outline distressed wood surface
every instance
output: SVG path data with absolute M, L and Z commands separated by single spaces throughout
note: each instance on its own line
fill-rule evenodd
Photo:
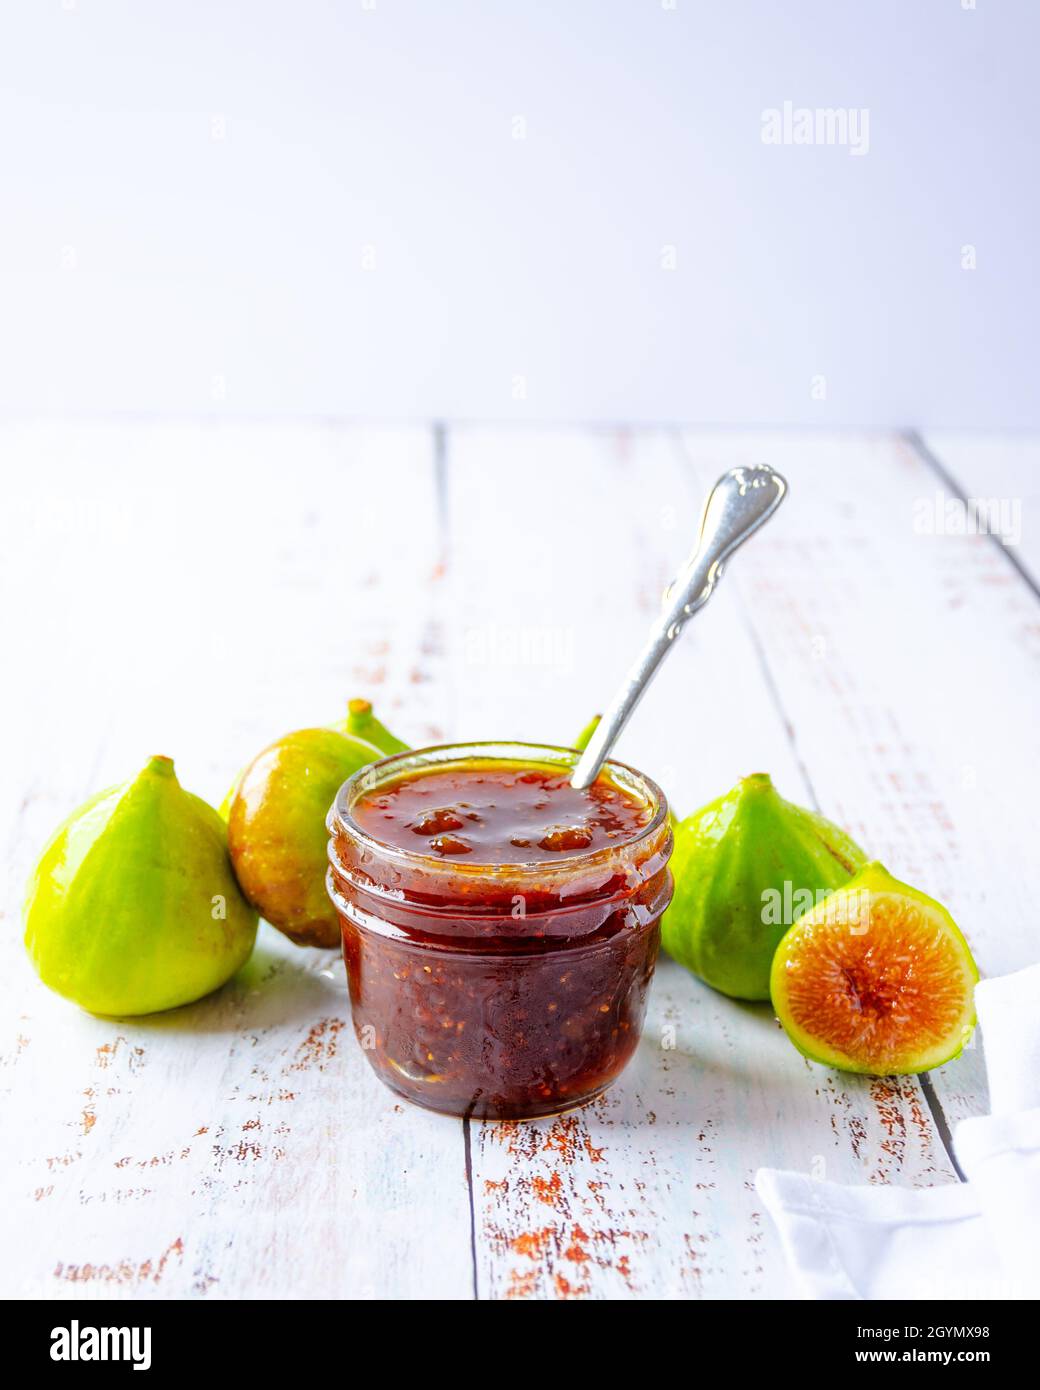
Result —
M 733 562 L 716 599 L 688 630 L 619 750 L 661 780 L 681 815 L 752 771 L 769 770 L 783 794 L 821 807 L 902 875 L 950 903 L 990 974 L 1040 956 L 1024 868 L 1034 857 L 1025 786 L 1040 742 L 1035 720 L 1040 614 L 1035 593 L 992 537 L 922 534 L 914 507 L 952 482 L 987 497 L 984 457 L 943 470 L 942 441 L 610 431 L 398 430 L 186 423 L 0 427 L 8 501 L 0 521 L 8 711 L 3 727 L 4 931 L 0 940 L 0 1094 L 4 1131 L 1 1295 L 167 1297 L 754 1297 L 790 1292 L 778 1244 L 752 1188 L 758 1165 L 783 1165 L 841 1180 L 926 1185 L 956 1180 L 943 1132 L 986 1104 L 978 1049 L 924 1081 L 865 1081 L 809 1065 L 787 1043 L 767 1006 L 735 1005 L 662 960 L 642 1046 L 621 1081 L 593 1106 L 542 1123 L 465 1125 L 400 1104 L 371 1074 L 352 1038 L 342 965 L 333 953 L 299 952 L 265 925 L 249 967 L 209 1001 L 148 1020 L 104 1021 L 82 1014 L 38 985 L 20 947 L 19 896 L 40 844 L 57 821 L 93 790 L 127 777 L 149 753 L 173 754 L 184 785 L 217 802 L 237 767 L 279 732 L 332 719 L 349 694 L 371 694 L 387 721 L 412 743 L 500 735 L 568 742 L 615 686 L 694 533 L 703 490 L 725 466 L 764 459 L 788 474 L 793 494 L 776 521 Z M 1000 454 L 999 489 L 1024 501 L 1022 554 L 1035 516 L 1029 445 Z
M 18 900 L 39 846 L 54 824 L 92 790 L 130 776 L 151 752 L 172 754 L 184 785 L 218 804 L 236 770 L 258 749 L 287 729 L 328 722 L 362 689 L 416 742 L 441 738 L 443 709 L 427 692 L 443 680 L 431 590 L 443 559 L 430 433 L 185 426 L 6 429 L 2 446 L 13 499 L 3 518 L 5 650 L 13 654 L 12 713 L 5 722 L 5 815 L 11 872 L 3 938 L 4 1031 L 0 1059 L 5 1114 L 2 1293 L 55 1296 L 471 1296 L 472 1282 L 464 1139 L 458 1124 L 404 1108 L 370 1073 L 353 1041 L 342 963 L 336 954 L 297 950 L 264 925 L 251 963 L 231 985 L 202 1003 L 148 1020 L 102 1021 L 79 1012 L 38 985 L 21 948 Z M 408 499 L 389 536 L 381 525 L 395 497 Z

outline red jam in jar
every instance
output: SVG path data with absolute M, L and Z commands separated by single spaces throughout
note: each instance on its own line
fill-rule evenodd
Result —
M 521 1118 L 556 1113 L 595 1097 L 616 1079 L 637 1047 L 659 944 L 659 920 L 673 893 L 668 863 L 672 842 L 664 796 L 652 781 L 622 764 L 609 763 L 591 788 L 578 792 L 568 782 L 577 757 L 572 750 L 531 745 L 490 743 L 447 746 L 396 755 L 360 771 L 341 788 L 330 814 L 330 893 L 340 915 L 355 1032 L 374 1069 L 393 1090 L 424 1106 L 447 1113 L 495 1118 Z

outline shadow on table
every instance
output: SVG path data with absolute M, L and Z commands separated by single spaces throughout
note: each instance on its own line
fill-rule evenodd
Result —
M 349 999 L 344 965 L 339 951 L 296 947 L 275 935 L 274 930 L 262 925 L 252 957 L 227 984 L 201 1000 L 165 1012 L 125 1019 L 136 1028 L 147 1032 L 204 1034 L 233 1033 L 314 1022 L 333 1012 L 349 1018 Z

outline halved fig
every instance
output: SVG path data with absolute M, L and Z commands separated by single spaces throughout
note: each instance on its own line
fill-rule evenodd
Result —
M 878 1075 L 917 1073 L 935 1068 L 957 1056 L 969 1039 L 975 1022 L 973 995 L 978 972 L 967 942 L 946 909 L 928 896 L 893 878 L 876 860 L 865 865 L 850 881 L 798 918 L 778 945 L 771 970 L 771 998 L 780 1022 L 796 1047 L 811 1060 L 843 1070 Z

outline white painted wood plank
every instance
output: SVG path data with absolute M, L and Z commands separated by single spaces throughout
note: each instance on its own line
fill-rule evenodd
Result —
M 272 1298 L 469 1296 L 468 1203 L 460 1125 L 399 1104 L 366 1065 L 352 1037 L 342 965 L 333 952 L 299 952 L 266 926 L 252 960 L 231 985 L 197 1006 L 145 1020 L 106 1021 L 82 1015 L 41 989 L 26 990 L 13 1038 L 4 1049 L 9 1170 L 5 1178 L 4 1249 L 18 1255 L 5 1261 L 0 1288 L 6 1297 L 268 1297 Z
M 116 1022 L 93 1019 L 43 989 L 23 956 L 19 918 L 21 890 L 44 837 L 89 791 L 131 775 L 150 752 L 172 753 L 185 786 L 218 802 L 241 762 L 287 729 L 334 719 L 348 696 L 363 692 L 381 702 L 380 714 L 416 743 L 438 737 L 444 708 L 436 575 L 442 559 L 427 431 L 364 432 L 330 427 L 124 425 L 4 426 L 0 433 L 7 504 L 0 520 L 5 658 L 2 811 L 7 879 L 0 953 L 0 1097 L 4 1118 L 2 1244 L 7 1252 L 0 1283 L 4 1295 L 176 1297 L 471 1296 L 469 1210 L 462 1125 L 404 1107 L 372 1075 L 352 1037 L 343 967 L 335 953 L 299 951 L 265 926 L 252 961 L 230 986 L 198 1005 L 156 1018 Z
M 886 440 L 688 435 L 683 438 L 698 490 L 723 467 L 751 460 L 768 460 L 788 476 L 792 490 L 783 521 L 767 529 L 733 568 L 732 580 L 764 653 L 821 803 L 895 873 L 946 903 L 969 937 L 984 973 L 1017 969 L 1040 957 L 1040 946 L 1027 866 L 1035 862 L 1032 770 L 1040 759 L 1040 730 L 1035 719 L 1040 668 L 1040 617 L 1036 597 L 991 539 L 981 536 L 923 534 L 915 525 L 919 503 L 935 494 L 936 474 L 907 443 Z M 935 1074 L 934 1082 L 951 1123 L 986 1106 L 982 1057 L 977 1050 Z
M 663 962 L 655 984 L 647 1030 L 636 1061 L 606 1097 L 578 1113 L 530 1124 L 473 1126 L 473 1169 L 479 1293 L 484 1297 L 783 1296 L 789 1292 L 778 1243 L 752 1188 L 754 1170 L 764 1163 L 810 1170 L 840 1181 L 893 1181 L 923 1186 L 954 1179 L 920 1086 L 842 1076 L 808 1064 L 785 1040 L 767 1006 L 739 1005 L 716 994 L 670 962 Z M 668 436 L 534 431 L 512 436 L 467 429 L 451 439 L 451 519 L 467 548 L 455 550 L 450 577 L 452 608 L 463 633 L 497 625 L 567 631 L 556 664 L 469 661 L 459 652 L 458 735 L 507 730 L 566 742 L 619 681 L 658 604 L 662 588 L 695 537 L 701 492 Z M 689 629 L 625 735 L 618 752 L 657 777 L 686 813 L 754 770 L 769 770 L 783 793 L 805 802 L 811 794 L 789 731 L 764 676 L 758 648 L 728 575 L 718 596 Z M 837 798 L 824 809 L 855 824 L 852 799 Z
M 1035 582 L 1040 582 L 1040 435 L 982 435 L 928 431 L 923 436 L 924 445 L 935 457 L 963 497 L 988 503 L 982 514 L 998 519 L 995 532 L 1012 554 L 1029 572 Z M 935 506 L 944 513 L 952 490 L 940 485 Z M 956 511 L 944 519 L 944 525 L 960 524 Z

